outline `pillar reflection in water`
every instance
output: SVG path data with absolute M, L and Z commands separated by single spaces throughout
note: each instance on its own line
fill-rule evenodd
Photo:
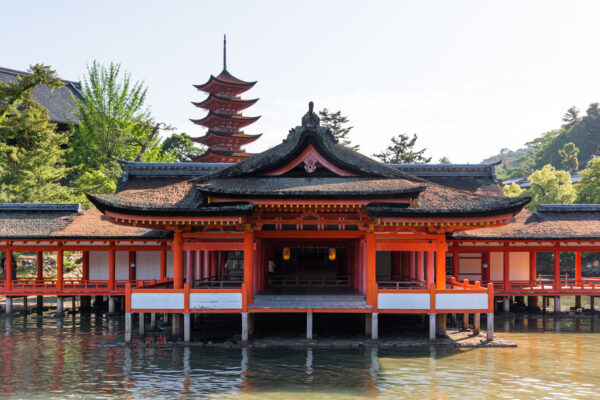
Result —
M 11 336 L 12 330 L 12 317 L 9 316 L 5 318 L 5 336 Z
M 306 382 L 308 383 L 312 383 L 313 381 L 313 377 L 312 375 L 314 371 L 313 368 L 313 349 L 309 347 L 307 350 L 305 367 L 305 371 L 307 376 Z

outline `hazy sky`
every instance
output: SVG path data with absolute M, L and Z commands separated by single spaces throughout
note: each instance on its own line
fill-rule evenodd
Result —
M 222 33 L 228 34 L 228 70 L 240 79 L 259 81 L 257 85 L 242 96 L 261 100 L 244 114 L 263 116 L 245 131 L 265 134 L 247 150 L 260 151 L 280 142 L 292 126 L 298 125 L 310 99 L 318 109 L 342 110 L 354 127 L 352 138 L 367 156 L 384 148 L 393 134 L 417 132 L 420 146 L 425 146 L 435 162 L 444 155 L 456 163 L 475 163 L 505 147 L 516 148 L 544 132 L 559 127 L 565 110 L 574 104 L 584 112 L 590 102 L 600 101 L 600 43 L 598 32 L 600 12 L 599 1 L 305 1 L 62 1 L 51 1 L 7 2 L 2 8 L 0 35 L 4 40 L 0 56 L 0 66 L 22 70 L 37 62 L 52 65 L 63 79 L 79 80 L 92 60 L 119 62 L 136 79 L 144 80 L 149 88 L 148 102 L 156 118 L 192 135 L 202 135 L 203 129 L 192 124 L 188 118 L 201 118 L 205 114 L 189 102 L 201 100 L 206 96 L 192 87 L 222 70 Z

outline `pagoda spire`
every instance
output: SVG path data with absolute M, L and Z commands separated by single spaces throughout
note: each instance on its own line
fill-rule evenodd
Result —
M 208 111 L 207 115 L 200 119 L 191 119 L 194 123 L 209 129 L 204 136 L 191 139 L 208 147 L 207 151 L 202 155 L 194 159 L 193 161 L 221 163 L 235 163 L 243 160 L 253 155 L 244 151 L 244 146 L 258 139 L 261 135 L 253 135 L 245 134 L 241 129 L 257 121 L 261 117 L 247 117 L 242 115 L 241 111 L 253 105 L 258 99 L 241 99 L 239 95 L 252 88 L 257 82 L 246 82 L 235 77 L 227 71 L 227 41 L 225 33 L 223 40 L 223 71 L 215 77 L 211 75 L 207 83 L 193 86 L 209 95 L 203 102 L 191 102 L 196 106 Z

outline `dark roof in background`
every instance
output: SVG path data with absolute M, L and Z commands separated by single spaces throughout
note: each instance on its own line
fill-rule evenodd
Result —
M 57 123 L 66 123 L 70 120 L 74 121 L 75 119 L 72 113 L 71 108 L 74 104 L 72 96 L 80 100 L 82 99 L 80 91 L 81 87 L 80 83 L 72 81 L 63 80 L 64 86 L 52 91 L 47 86 L 43 85 L 37 86 L 34 90 L 34 94 L 36 101 L 46 108 L 49 112 L 51 121 Z M 30 74 L 27 72 L 19 71 L 6 68 L 0 67 L 0 82 L 8 83 L 13 82 L 17 82 L 17 76 L 24 76 Z

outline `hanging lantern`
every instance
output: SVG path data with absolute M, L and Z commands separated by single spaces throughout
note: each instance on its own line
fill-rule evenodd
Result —
M 336 248 L 329 248 L 328 251 L 328 259 L 332 261 L 336 259 Z
M 284 247 L 283 250 L 283 260 L 287 260 L 286 261 L 290 259 L 290 248 L 288 247 Z

